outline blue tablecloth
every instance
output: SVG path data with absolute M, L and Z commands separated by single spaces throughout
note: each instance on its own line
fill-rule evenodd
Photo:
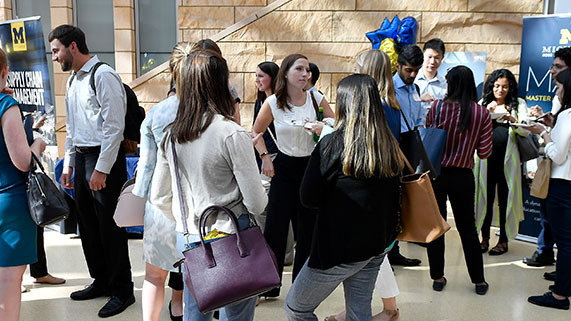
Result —
M 126 157 L 127 173 L 128 179 L 131 179 L 137 166 L 139 159 L 138 157 Z M 56 163 L 55 168 L 55 176 L 57 181 L 61 186 L 61 174 L 63 169 L 63 165 L 64 159 L 62 158 Z M 127 232 L 132 233 L 143 233 L 143 227 L 141 226 L 139 227 L 130 227 L 126 228 Z M 70 196 L 75 197 L 73 189 L 67 189 L 62 186 L 65 192 L 67 192 Z M 72 184 L 74 181 L 74 173 L 72 176 Z

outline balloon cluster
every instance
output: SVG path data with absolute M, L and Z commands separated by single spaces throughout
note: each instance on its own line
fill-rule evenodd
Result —
M 396 14 L 390 22 L 386 16 L 379 29 L 366 33 L 366 37 L 372 42 L 372 49 L 384 51 L 390 58 L 393 72 L 395 71 L 396 67 L 395 67 L 398 56 L 397 49 L 403 46 L 416 43 L 416 35 L 418 28 L 418 23 L 414 17 L 408 16 L 401 20 L 400 20 Z

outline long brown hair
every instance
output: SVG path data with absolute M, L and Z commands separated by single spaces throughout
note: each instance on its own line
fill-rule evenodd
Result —
M 287 81 L 286 77 L 287 73 L 294 63 L 299 59 L 303 59 L 308 60 L 307 57 L 301 54 L 291 54 L 284 58 L 281 65 L 277 76 L 275 88 L 275 94 L 277 101 L 277 107 L 283 110 L 288 109 L 289 111 L 290 108 L 287 101 L 288 96 L 287 87 Z
M 171 129 L 172 138 L 180 144 L 192 141 L 208 128 L 217 113 L 228 119 L 232 119 L 234 112 L 234 103 L 230 93 L 228 84 L 229 72 L 226 61 L 216 52 L 209 50 L 192 52 L 183 63 L 183 71 L 181 79 L 179 108 Z
M 358 178 L 386 178 L 400 175 L 404 167 L 404 160 L 396 140 L 390 130 L 387 123 L 376 82 L 371 76 L 363 74 L 355 74 L 342 79 L 337 86 L 336 115 L 335 131 L 343 132 L 344 138 L 344 147 L 342 161 L 343 171 L 345 175 Z

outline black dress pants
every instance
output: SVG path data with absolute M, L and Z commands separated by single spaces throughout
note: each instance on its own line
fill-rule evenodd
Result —
M 433 183 L 434 191 L 441 215 L 447 220 L 447 209 L 446 202 L 448 198 L 451 204 L 457 230 L 460 236 L 466 262 L 468 270 L 472 283 L 480 283 L 485 281 L 484 276 L 483 260 L 475 224 L 475 212 L 474 208 L 475 188 L 474 176 L 471 169 L 452 167 L 442 167 L 441 174 Z M 428 244 L 427 249 L 430 268 L 430 275 L 433 280 L 441 279 L 444 275 L 444 266 L 445 262 L 444 258 L 445 250 L 444 235 Z
M 490 228 L 493 216 L 493 206 L 496 194 L 496 185 L 497 189 L 499 212 L 500 234 L 499 242 L 503 243 L 508 242 L 506 231 L 506 216 L 508 192 L 508 188 L 504 172 L 504 166 L 505 148 L 493 151 L 491 156 L 488 159 L 487 188 L 487 203 L 486 214 L 481 229 L 483 238 L 490 238 Z
M 291 157 L 279 152 L 273 163 L 275 172 L 270 189 L 266 223 L 264 233 L 266 240 L 276 256 L 280 277 L 282 277 L 287 240 L 290 221 L 292 222 L 296 244 L 292 280 L 293 281 L 309 257 L 316 216 L 315 211 L 302 207 L 300 200 L 300 184 L 310 157 Z M 265 292 L 264 296 L 273 297 L 279 296 L 280 288 Z
M 98 191 L 90 190 L 89 183 L 99 156 L 99 152 L 83 153 L 76 153 L 75 168 L 75 183 L 74 187 L 78 212 L 78 223 L 82 245 L 88 268 L 91 276 L 94 280 L 94 286 L 110 290 L 112 295 L 123 299 L 127 298 L 133 294 L 133 286 L 126 231 L 118 227 L 114 221 L 113 217 L 120 191 L 127 178 L 125 155 L 121 147 L 116 160 L 106 179 L 106 187 Z
M 47 276 L 48 273 L 46 257 L 44 246 L 44 236 L 43 238 L 44 228 L 37 225 L 37 256 L 38 260 L 36 263 L 30 264 L 30 275 L 34 278 L 38 278 L 42 277 Z

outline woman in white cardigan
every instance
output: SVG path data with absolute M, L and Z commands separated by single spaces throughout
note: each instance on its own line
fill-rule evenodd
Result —
M 175 120 L 167 130 L 161 143 L 151 191 L 151 203 L 176 222 L 177 240 L 177 247 L 181 253 L 189 243 L 199 240 L 198 220 L 203 210 L 212 205 L 226 206 L 237 215 L 240 228 L 244 228 L 250 221 L 248 213 L 259 215 L 264 210 L 267 203 L 267 197 L 261 183 L 253 151 L 252 140 L 249 133 L 233 121 L 234 103 L 228 88 L 229 71 L 225 60 L 215 52 L 207 50 L 194 52 L 185 58 L 179 94 L 180 102 Z M 256 297 L 222 308 L 219 319 L 224 320 L 230 319 L 253 320 Z M 185 283 L 184 296 L 184 319 L 193 321 L 212 320 L 212 313 L 201 314 Z M 216 230 L 226 233 L 234 233 L 234 228 L 229 217 L 223 214 L 212 215 L 207 224 L 207 231 Z M 177 185 L 173 154 L 171 150 L 174 141 L 178 161 L 182 195 L 172 192 L 177 190 Z M 179 201 L 181 195 L 187 215 L 186 222 L 190 235 L 185 237 Z

